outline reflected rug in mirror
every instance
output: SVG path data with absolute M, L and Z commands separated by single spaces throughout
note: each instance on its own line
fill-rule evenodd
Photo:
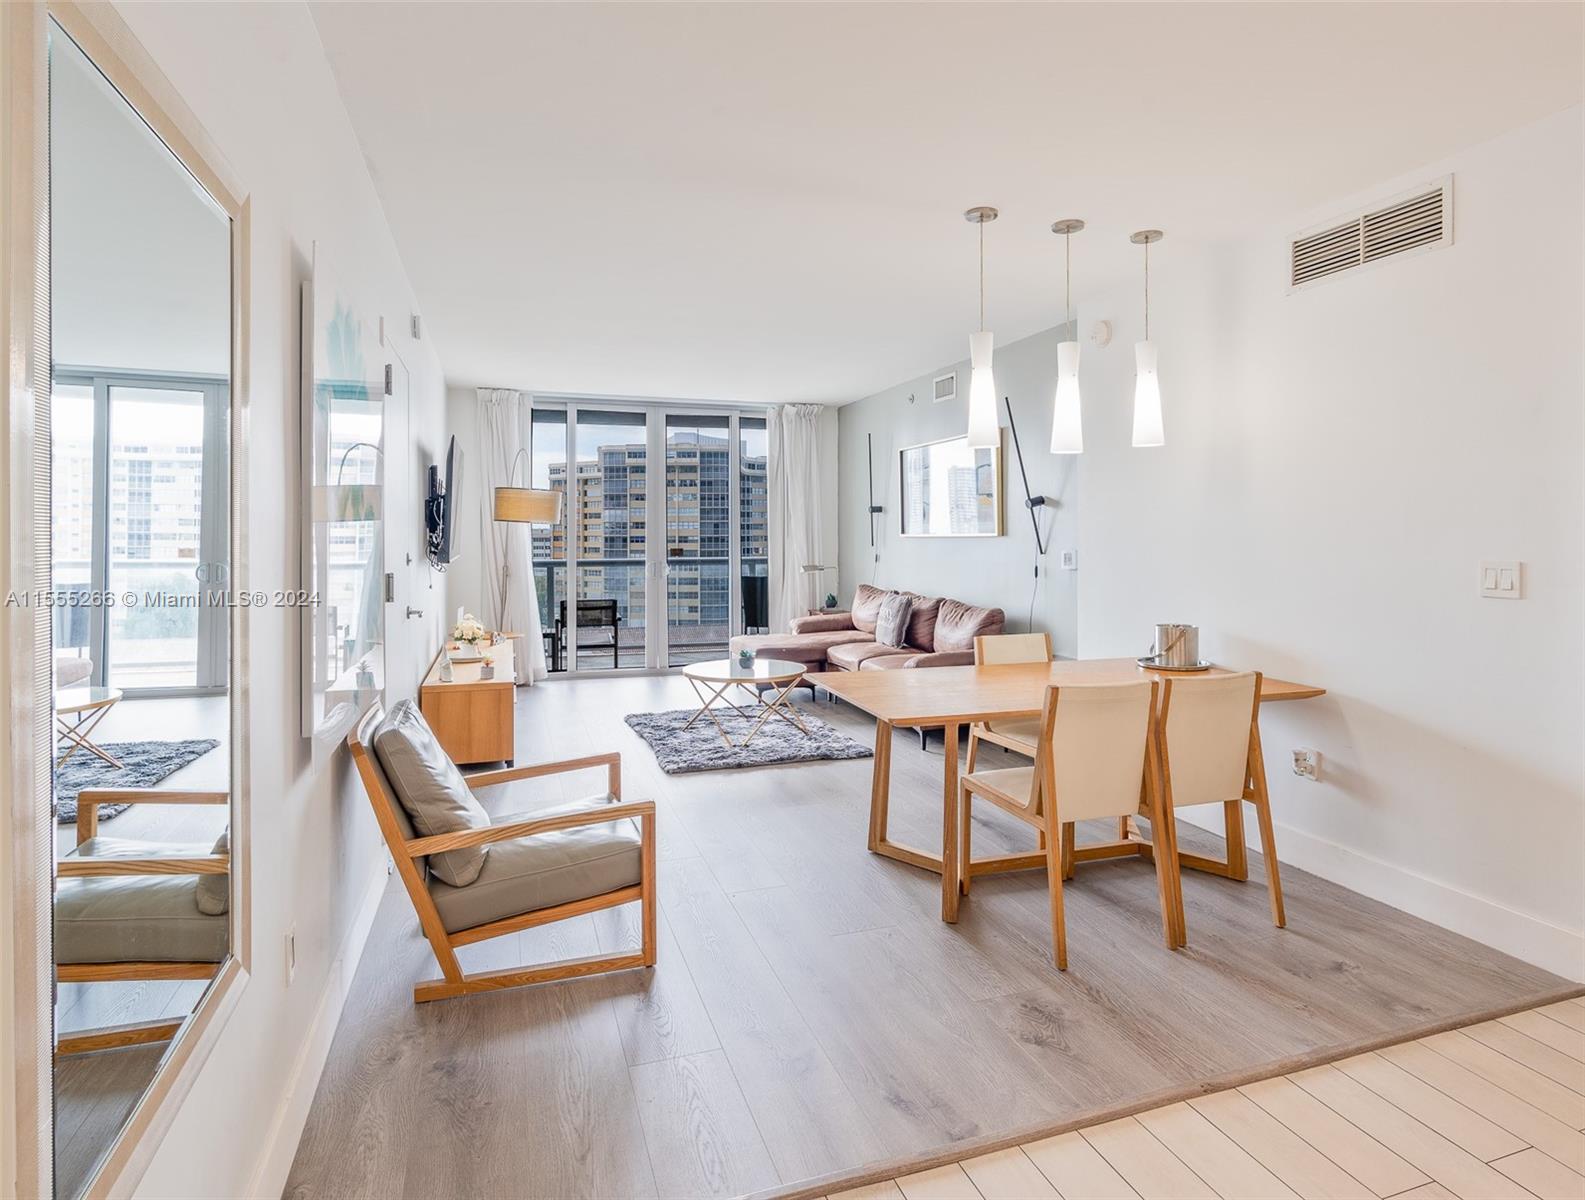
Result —
M 125 765 L 119 769 L 80 749 L 55 771 L 55 810 L 58 823 L 67 824 L 76 821 L 78 793 L 84 789 L 107 788 L 147 788 L 156 785 L 178 770 L 194 762 L 219 744 L 216 739 L 191 739 L 176 741 L 136 741 L 103 743 L 102 748 Z M 99 805 L 100 820 L 113 817 L 130 806 L 123 804 Z M 57 755 L 67 749 L 67 743 L 61 742 Z
M 810 731 L 807 735 L 773 714 L 745 746 L 736 745 L 758 718 L 758 711 L 744 706 L 750 717 L 740 716 L 730 708 L 715 708 L 715 715 L 735 744 L 729 748 L 708 716 L 700 716 L 689 729 L 682 728 L 695 716 L 696 708 L 629 714 L 624 720 L 651 747 L 662 770 L 669 774 L 749 767 L 803 761 L 852 759 L 872 756 L 872 748 L 842 733 L 800 705 L 797 712 Z

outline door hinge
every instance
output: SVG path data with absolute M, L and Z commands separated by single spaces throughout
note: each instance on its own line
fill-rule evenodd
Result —
M 394 573 L 386 572 L 384 578 L 384 599 L 386 603 L 394 602 L 395 596 L 395 578 Z
M 387 363 L 384 368 L 384 393 L 387 397 L 393 394 L 393 364 Z

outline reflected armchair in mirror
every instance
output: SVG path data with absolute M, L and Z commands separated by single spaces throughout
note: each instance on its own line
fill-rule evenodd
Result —
M 230 949 L 230 867 L 229 828 L 213 846 L 101 837 L 98 833 L 99 805 L 228 805 L 228 792 L 105 789 L 82 791 L 77 800 L 76 845 L 58 861 L 54 917 L 55 970 L 58 983 L 113 983 L 212 979 Z M 176 1035 L 188 1013 L 61 1034 L 56 1042 L 58 1056 L 167 1041 Z

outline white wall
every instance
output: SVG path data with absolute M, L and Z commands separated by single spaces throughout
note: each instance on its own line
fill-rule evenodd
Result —
M 1041 630 L 1051 632 L 1056 653 L 1072 657 L 1077 651 L 1077 582 L 1075 572 L 1060 569 L 1061 550 L 1075 548 L 1079 520 L 1076 459 L 1048 452 L 1060 326 L 997 348 L 994 357 L 999 417 L 1004 428 L 1004 537 L 979 539 L 904 538 L 900 535 L 898 453 L 903 447 L 963 434 L 967 426 L 968 360 L 945 367 L 840 409 L 840 530 L 842 553 L 840 594 L 846 604 L 859 583 L 869 583 L 1005 609 L 1008 631 Z M 1040 517 L 1047 553 L 1035 577 L 1037 549 L 1001 396 L 1011 399 L 1033 494 L 1056 498 Z M 865 436 L 872 435 L 875 501 L 886 510 L 875 518 L 875 548 L 871 550 Z M 958 400 L 933 403 L 932 377 L 956 369 Z
M 296 485 L 299 441 L 299 292 L 317 239 L 333 257 L 339 277 L 397 332 L 396 347 L 410 371 L 413 439 L 433 454 L 444 426 L 442 379 L 434 347 L 405 337 L 414 299 L 307 9 L 300 5 L 135 5 L 120 6 L 120 13 L 207 129 L 252 199 L 250 498 L 247 510 L 251 588 L 296 587 L 299 571 Z M 384 856 L 372 815 L 339 746 L 316 759 L 299 736 L 299 622 L 296 610 L 264 608 L 251 614 L 250 741 L 253 846 L 253 976 L 140 1186 L 140 1195 L 168 1197 L 280 1193 L 350 967 L 343 950 L 357 949 L 371 891 L 384 883 Z M 412 678 L 438 642 L 438 621 L 411 622 L 391 647 L 398 677 Z M 285 980 L 284 938 L 295 926 L 298 962 L 293 983 Z M 421 531 L 413 530 L 412 550 L 421 550 Z
M 1168 238 L 1152 256 L 1152 329 L 1160 348 L 1168 445 L 1152 451 L 1128 448 L 1133 342 L 1140 334 L 1136 288 L 1082 307 L 1083 329 L 1102 316 L 1117 323 L 1117 341 L 1085 359 L 1084 517 L 1080 531 L 1079 647 L 1086 656 L 1142 653 L 1154 621 L 1198 622 L 1209 657 L 1328 687 L 1326 699 L 1267 708 L 1262 720 L 1282 858 L 1576 979 L 1585 979 L 1585 775 L 1582 771 L 1582 587 L 1581 109 L 1575 108 L 1356 196 L 1301 214 L 1240 246 L 1193 254 Z M 1286 294 L 1284 268 L 1288 235 L 1449 171 L 1454 173 L 1455 245 Z M 1496 557 L 1526 562 L 1528 595 L 1519 603 L 1478 597 L 1478 562 Z M 1326 756 L 1320 784 L 1290 774 L 1291 748 L 1313 746 Z M 1290 905 L 1291 928 L 1302 932 L 1304 912 Z
M 823 414 L 820 427 L 820 443 L 822 486 L 822 535 L 824 550 L 821 562 L 835 565 L 838 555 L 837 474 L 837 410 L 833 408 Z M 465 559 L 447 571 L 447 619 L 460 606 L 476 614 L 483 614 L 485 586 L 481 553 L 475 553 L 483 534 L 472 534 L 467 544 L 469 551 Z M 477 390 L 471 387 L 448 387 L 446 395 L 447 433 L 456 436 L 472 464 L 479 460 L 478 445 Z M 470 486 L 483 486 L 480 468 L 474 465 L 470 470 Z M 835 576 L 824 576 L 826 586 L 834 586 Z M 469 513 L 475 511 L 470 500 Z

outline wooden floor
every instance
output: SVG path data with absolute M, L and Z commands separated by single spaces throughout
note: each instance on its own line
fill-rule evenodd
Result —
M 1585 1001 L 1576 999 L 1209 1095 L 879 1183 L 829 1193 L 830 1200 L 1087 1200 L 1092 1197 L 1326 1198 L 1343 1197 L 1458 1198 L 1505 1197 L 1580 1200 L 1585 1191 Z
M 520 693 L 518 762 L 615 749 L 623 752 L 625 795 L 659 802 L 661 957 L 656 969 L 414 1007 L 411 986 L 436 972 L 404 894 L 388 889 L 358 971 L 286 1188 L 290 1196 L 722 1196 L 775 1188 L 953 1147 L 966 1158 L 993 1140 L 1320 1062 L 1503 1006 L 1526 1007 L 1569 994 L 1565 981 L 1296 870 L 1284 871 L 1290 928 L 1272 928 L 1256 855 L 1249 885 L 1190 872 L 1185 884 L 1190 946 L 1177 954 L 1162 947 L 1153 872 L 1141 861 L 1087 865 L 1067 890 L 1070 971 L 1052 969 L 1043 874 L 980 878 L 956 927 L 940 923 L 938 877 L 866 852 L 869 759 L 666 777 L 621 719 L 628 712 L 683 707 L 691 698 L 681 678 L 559 681 Z M 617 910 L 469 948 L 473 968 L 603 951 L 634 935 L 632 912 Z M 940 746 L 900 736 L 894 746 L 892 819 L 895 836 L 926 847 L 939 843 Z M 526 782 L 480 796 L 496 814 L 576 797 L 601 786 L 594 773 Z M 996 812 L 976 812 L 977 853 L 1029 848 L 1031 836 Z M 868 742 L 873 725 L 852 709 L 820 702 L 819 715 Z M 1185 826 L 1186 846 L 1215 842 Z

